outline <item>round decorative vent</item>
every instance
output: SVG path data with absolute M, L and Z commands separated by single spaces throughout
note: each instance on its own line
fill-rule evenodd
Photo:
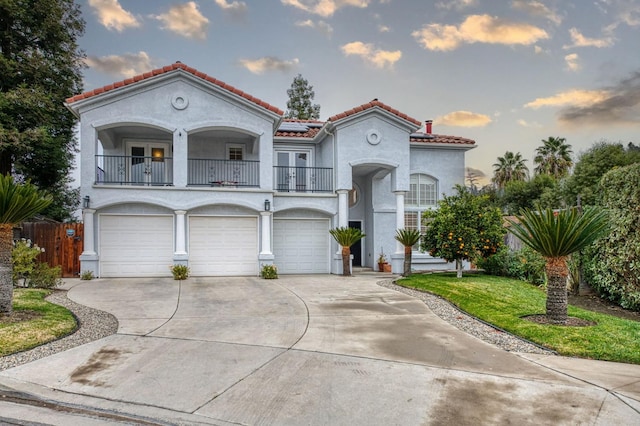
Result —
M 367 142 L 372 145 L 376 145 L 380 143 L 382 139 L 382 135 L 380 131 L 373 129 L 372 129 L 367 132 L 366 137 Z
M 176 95 L 172 98 L 171 103 L 174 108 L 178 110 L 183 110 L 188 107 L 189 102 L 187 97 L 182 95 Z

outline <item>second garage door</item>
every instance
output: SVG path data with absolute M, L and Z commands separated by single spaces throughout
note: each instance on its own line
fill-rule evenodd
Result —
M 194 216 L 189 218 L 189 267 L 193 276 L 217 276 L 258 275 L 258 241 L 257 218 L 253 217 L 204 217 Z
M 279 273 L 286 274 L 305 274 L 330 273 L 330 221 L 326 219 L 274 219 L 273 232 L 273 247 L 275 259 L 274 263 L 277 265 Z

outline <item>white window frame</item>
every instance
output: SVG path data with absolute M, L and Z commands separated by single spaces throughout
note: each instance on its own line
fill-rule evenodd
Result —
M 411 191 L 405 196 L 405 209 L 404 226 L 408 229 L 418 229 L 422 235 L 425 231 L 425 228 L 422 222 L 422 216 L 425 211 L 437 209 L 438 199 L 438 187 L 439 181 L 434 177 L 425 173 L 412 173 L 410 177 L 410 185 L 414 178 L 417 177 L 416 192 L 416 198 L 417 202 L 414 204 L 409 204 L 409 200 L 414 198 L 410 197 Z M 423 203 L 420 199 L 420 176 L 422 176 L 433 182 L 434 188 L 434 196 L 433 203 Z M 408 216 L 410 217 L 415 216 L 415 224 L 409 225 Z M 413 246 L 413 252 L 419 252 L 419 242 Z
M 226 158 L 227 160 L 231 160 L 231 150 L 233 149 L 240 148 L 242 157 L 240 160 L 235 159 L 232 161 L 243 161 L 246 159 L 245 146 L 244 144 L 230 143 L 226 145 Z

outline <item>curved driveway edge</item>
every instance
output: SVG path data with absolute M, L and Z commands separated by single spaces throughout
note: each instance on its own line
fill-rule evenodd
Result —
M 50 399 L 56 403 L 125 414 L 158 423 L 179 424 L 347 424 L 351 425 L 494 424 L 640 424 L 640 366 L 505 352 L 456 329 L 433 314 L 421 300 L 376 285 L 376 275 L 363 275 L 350 278 L 323 276 L 286 276 L 274 281 L 254 278 L 192 278 L 181 283 L 168 279 L 100 279 L 73 286 L 68 295 L 72 300 L 114 314 L 121 324 L 118 334 L 0 373 L 0 387 Z M 0 411 L 8 418 L 26 418 L 19 405 L 0 402 Z M 35 413 L 28 421 L 42 421 Z M 87 415 L 73 414 L 75 420 Z

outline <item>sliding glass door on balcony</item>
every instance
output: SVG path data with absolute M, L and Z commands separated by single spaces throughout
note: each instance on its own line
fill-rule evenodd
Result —
M 303 192 L 307 193 L 332 192 L 333 184 L 332 168 L 311 167 L 312 163 L 311 151 L 276 151 L 274 171 L 275 189 L 280 192 Z
M 276 165 L 277 181 L 276 183 L 278 191 L 289 192 L 305 192 L 310 185 L 309 179 L 310 175 L 307 168 L 310 164 L 310 152 L 277 152 Z

